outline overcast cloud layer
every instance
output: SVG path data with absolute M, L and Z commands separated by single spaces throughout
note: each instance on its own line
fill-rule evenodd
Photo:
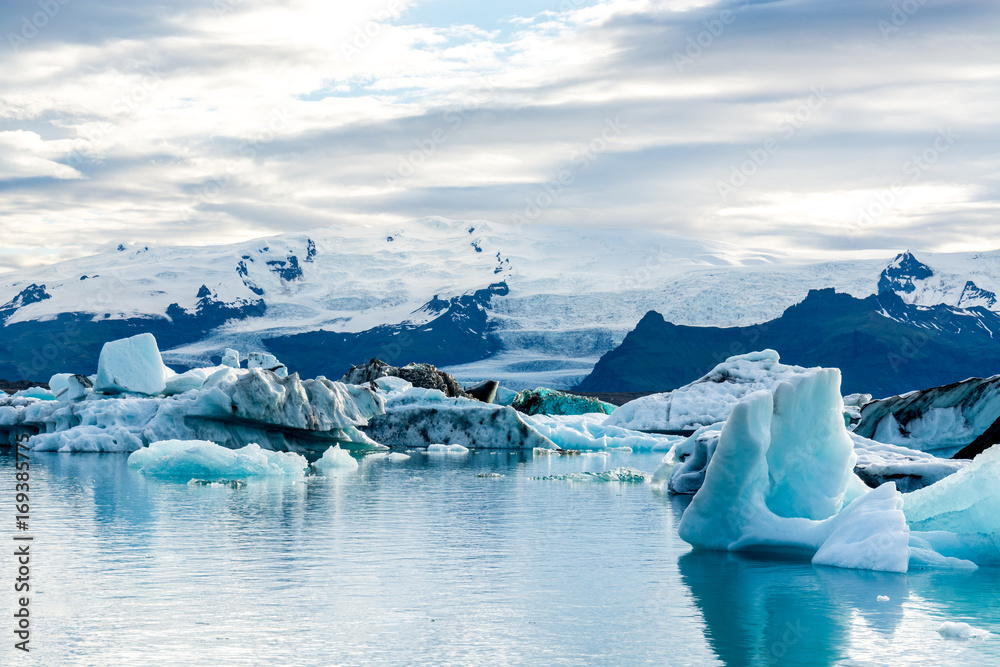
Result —
M 1000 247 L 1000 133 L 1000 8 L 994 0 L 951 2 L 935 0 L 723 2 L 629 0 L 517 2 L 482 7 L 453 1 L 187 0 L 153 4 L 121 0 L 18 0 L 0 4 L 0 271 L 90 253 L 121 241 L 162 244 L 221 243 L 338 222 L 394 225 L 424 216 L 585 226 L 654 227 L 678 234 L 814 256 L 879 249 L 978 250 Z

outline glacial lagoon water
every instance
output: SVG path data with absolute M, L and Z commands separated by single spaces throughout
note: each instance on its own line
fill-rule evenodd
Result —
M 476 451 L 466 455 L 413 455 L 409 460 L 363 459 L 359 470 L 336 477 L 252 481 L 240 488 L 192 485 L 148 478 L 127 468 L 125 455 L 34 454 L 31 471 L 31 653 L 14 650 L 13 457 L 0 456 L 1 513 L 0 618 L 7 619 L 0 651 L 0 665 L 625 665 L 1000 665 L 1000 571 L 985 568 L 973 573 L 930 571 L 894 575 L 816 567 L 795 558 L 692 551 L 675 533 L 686 499 L 654 493 L 646 484 L 536 480 L 530 478 L 627 466 L 654 472 L 662 454 L 535 458 L 530 452 Z M 986 640 L 946 640 L 936 631 L 945 620 L 966 622 L 994 633 Z

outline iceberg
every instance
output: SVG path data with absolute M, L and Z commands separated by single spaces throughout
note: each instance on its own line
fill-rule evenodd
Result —
M 1000 448 L 993 447 L 980 454 L 967 466 L 933 485 L 905 494 L 903 511 L 915 536 L 921 540 L 925 548 L 929 547 L 945 556 L 971 561 L 979 565 L 1000 565 Z
M 361 431 L 373 416 L 383 413 L 385 398 L 372 389 L 329 381 L 323 377 L 301 381 L 296 373 L 283 377 L 263 368 L 238 369 L 224 365 L 165 376 L 158 396 L 132 391 L 103 394 L 92 391 L 87 376 L 71 375 L 56 378 L 60 399 L 43 401 L 24 396 L 0 396 L 0 442 L 10 442 L 22 435 L 30 436 L 26 446 L 41 451 L 131 452 L 156 441 L 183 440 L 211 441 L 235 450 L 252 441 L 268 450 L 311 451 L 337 444 L 350 449 L 385 449 Z M 105 375 L 113 375 L 119 382 L 116 387 L 153 391 L 153 385 L 140 386 L 141 370 L 154 368 L 156 344 L 150 335 L 105 344 Z
M 169 440 L 155 442 L 130 454 L 128 461 L 129 467 L 150 476 L 181 480 L 210 480 L 231 479 L 235 477 L 284 476 L 302 476 L 307 466 L 305 458 L 298 454 L 265 450 L 255 443 L 238 449 L 229 449 L 212 442 L 196 440 Z
M 528 415 L 579 415 L 591 413 L 610 414 L 615 411 L 615 406 L 591 397 L 577 395 L 551 389 L 540 387 L 533 390 L 523 390 L 516 395 L 511 404 L 517 410 Z
M 166 388 L 167 369 L 164 365 L 154 336 L 148 332 L 131 337 L 105 343 L 99 356 L 97 377 L 94 387 L 95 391 L 110 394 L 126 392 L 149 395 L 158 395 Z
M 867 493 L 843 508 L 855 460 L 852 442 L 843 424 L 839 369 L 816 369 L 791 375 L 771 391 L 763 390 L 746 395 L 732 410 L 720 434 L 701 486 L 681 518 L 678 535 L 694 547 L 733 551 L 782 548 L 809 552 L 815 564 L 905 573 L 909 559 L 909 532 L 902 510 L 902 497 L 891 482 Z
M 320 472 L 327 473 L 338 470 L 343 471 L 357 470 L 359 466 L 358 461 L 352 457 L 347 450 L 341 449 L 339 445 L 335 445 L 330 447 L 324 452 L 322 457 L 313 463 L 311 467 Z
M 529 479 L 540 481 L 601 482 L 644 483 L 649 481 L 650 475 L 643 471 L 628 467 L 620 467 L 600 472 L 576 472 L 559 475 L 533 477 Z
M 425 451 L 429 454 L 435 453 L 440 454 L 452 454 L 463 455 L 469 453 L 469 448 L 458 444 L 445 444 L 435 443 L 429 445 Z
M 240 355 L 238 351 L 231 348 L 226 348 L 221 360 L 221 365 L 227 366 L 233 368 L 241 368 Z
M 641 432 L 604 424 L 606 416 L 603 412 L 571 416 L 567 415 L 522 415 L 523 420 L 562 449 L 571 450 L 599 450 L 610 449 L 642 451 L 666 450 L 683 437 Z
M 368 436 L 385 445 L 422 448 L 434 444 L 456 444 L 470 447 L 512 449 L 555 448 L 555 444 L 527 422 L 525 417 L 510 407 L 487 404 L 471 399 L 457 397 L 451 398 L 439 390 L 414 387 L 407 390 L 388 395 L 385 399 L 384 413 L 373 417 L 366 431 Z
M 965 460 L 942 459 L 928 453 L 896 445 L 879 442 L 862 437 L 856 433 L 850 433 L 854 444 L 857 460 L 854 471 L 865 484 L 871 487 L 876 487 L 888 481 L 894 482 L 897 488 L 904 494 L 934 484 L 967 466 L 969 462 Z
M 280 377 L 285 377 L 289 374 L 287 367 L 279 361 L 273 354 L 261 352 L 251 352 L 247 355 L 248 369 L 259 368 L 268 370 Z
M 855 430 L 861 436 L 882 442 L 904 446 L 911 449 L 934 452 L 943 456 L 950 456 L 970 445 L 986 432 L 1000 417 L 1000 375 L 984 379 L 972 378 L 949 385 L 921 390 L 869 402 L 861 408 L 861 419 Z M 970 458 L 992 443 L 983 443 L 982 447 L 961 455 Z
M 619 407 L 609 415 L 605 423 L 634 430 L 653 431 L 693 431 L 701 427 L 724 421 L 739 401 L 754 392 L 764 389 L 772 389 L 782 382 L 810 371 L 805 368 L 780 364 L 778 353 L 772 349 L 731 357 L 698 380 L 672 391 L 638 398 Z

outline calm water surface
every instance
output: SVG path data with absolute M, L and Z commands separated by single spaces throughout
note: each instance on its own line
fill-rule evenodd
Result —
M 0 456 L 0 537 L 7 545 L 0 554 L 0 598 L 0 665 L 421 665 L 425 664 L 636 665 L 851 665 L 1000 664 L 1000 571 L 983 569 L 971 574 L 932 572 L 891 575 L 815 567 L 806 562 L 693 551 L 675 535 L 683 500 L 652 493 L 647 485 L 540 481 L 530 477 L 627 465 L 653 472 L 662 454 L 615 454 L 609 457 L 533 458 L 530 453 L 477 452 L 464 456 L 415 454 L 409 461 L 363 460 L 359 470 L 342 476 L 253 482 L 240 489 L 196 486 L 147 478 L 127 468 L 124 455 L 36 454 L 32 465 L 32 653 L 14 651 L 13 458 Z M 945 640 L 936 631 L 943 620 L 965 621 L 996 634 L 979 641 Z

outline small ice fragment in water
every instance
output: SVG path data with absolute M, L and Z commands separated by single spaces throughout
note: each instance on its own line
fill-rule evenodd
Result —
M 430 444 L 427 448 L 427 453 L 464 454 L 469 452 L 468 448 L 458 444 Z
M 945 622 L 939 627 L 938 631 L 943 637 L 957 639 L 985 639 L 990 636 L 990 632 L 976 628 L 966 623 L 958 622 Z
M 228 487 L 234 489 L 239 489 L 246 486 L 246 482 L 242 480 L 232 480 L 224 479 L 216 480 L 192 479 L 187 483 L 191 485 L 217 487 Z
M 320 459 L 313 463 L 312 467 L 318 471 L 326 473 L 326 472 L 336 470 L 356 470 L 359 465 L 357 461 L 350 454 L 347 450 L 340 449 L 339 444 L 328 448 Z
M 488 473 L 480 473 L 475 476 L 478 478 L 501 478 L 505 476 L 499 473 L 493 472 Z
M 645 483 L 649 481 L 651 474 L 629 467 L 621 467 L 601 472 L 577 472 L 561 475 L 557 475 L 529 478 L 533 480 L 546 481 L 583 481 Z
M 877 601 L 882 602 L 886 602 L 890 600 L 891 599 L 887 596 L 883 595 L 878 595 L 877 597 Z

